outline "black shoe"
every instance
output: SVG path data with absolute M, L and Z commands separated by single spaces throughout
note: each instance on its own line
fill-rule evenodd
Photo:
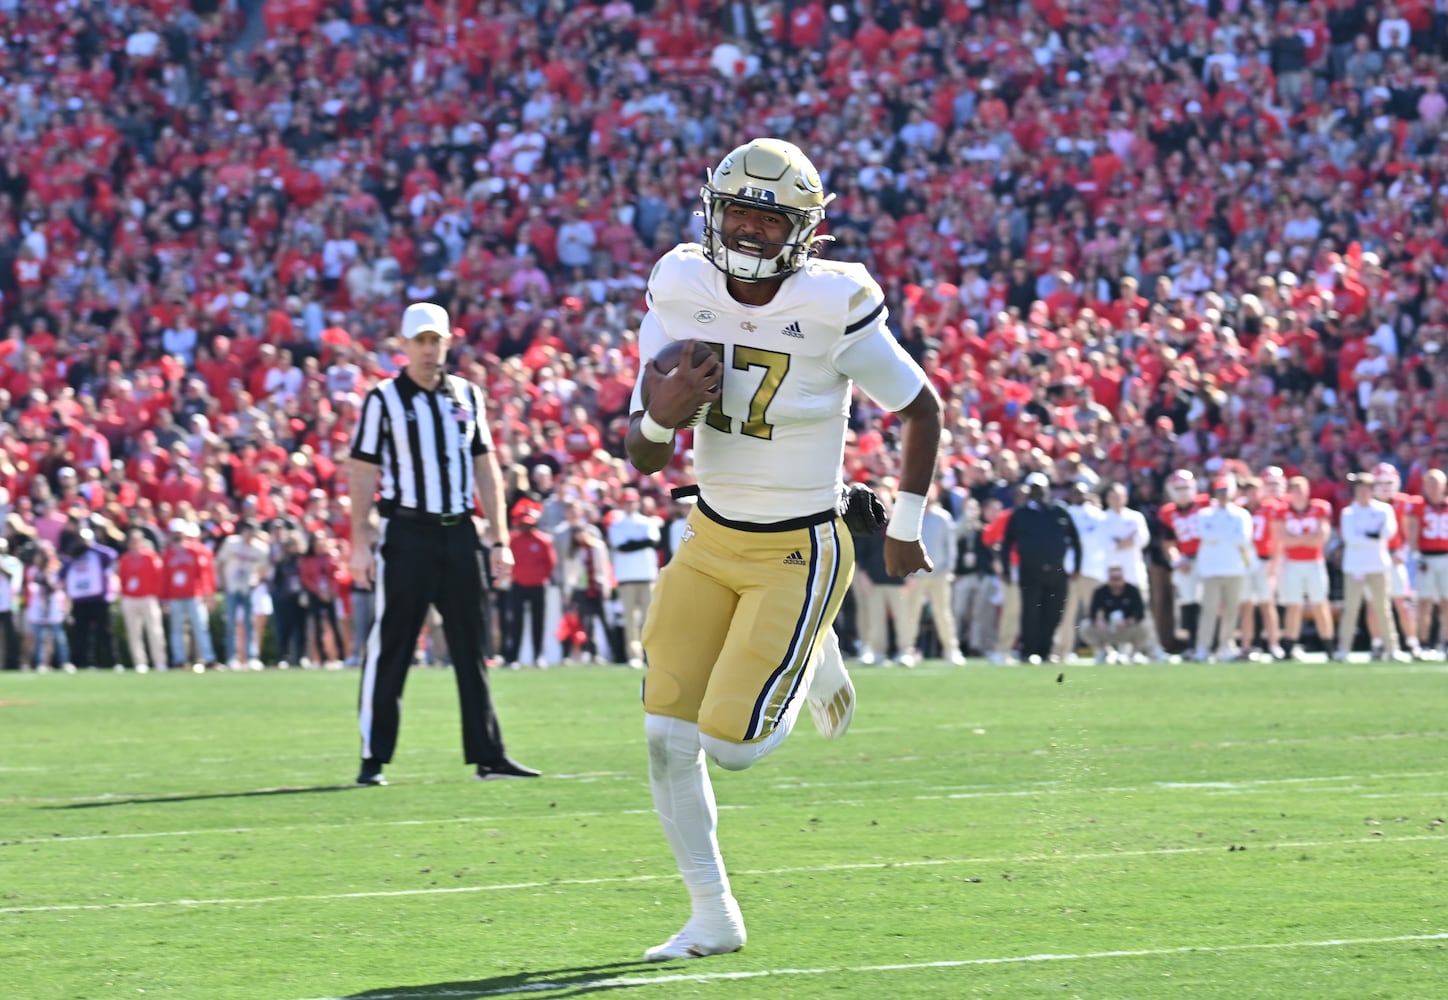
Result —
M 521 778 L 535 778 L 540 776 L 541 772 L 521 765 L 509 759 L 505 758 L 492 764 L 478 764 L 473 780 L 495 780 Z
M 357 786 L 384 786 L 388 784 L 382 772 L 382 765 L 369 760 L 364 760 L 356 781 Z

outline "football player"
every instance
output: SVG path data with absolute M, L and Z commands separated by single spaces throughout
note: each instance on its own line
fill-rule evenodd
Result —
M 1439 639 L 1438 654 L 1443 657 L 1448 639 L 1448 478 L 1442 470 L 1431 469 L 1422 477 L 1423 498 L 1411 522 L 1413 536 L 1408 542 L 1419 554 L 1417 587 L 1423 602 L 1419 609 L 1419 628 L 1420 646 L 1427 644 L 1431 636 L 1434 608 L 1438 609 Z
M 1241 503 L 1252 517 L 1255 564 L 1244 579 L 1242 596 L 1240 632 L 1244 653 L 1250 654 L 1258 634 L 1256 615 L 1260 610 L 1263 634 L 1269 654 L 1276 660 L 1286 659 L 1286 654 L 1280 643 L 1280 628 L 1276 600 L 1276 580 L 1280 570 L 1280 560 L 1275 523 L 1281 517 L 1282 502 L 1279 498 L 1285 489 L 1285 481 L 1280 468 L 1269 467 L 1260 479 L 1248 479 L 1244 482 Z M 1268 486 L 1275 478 L 1282 486 Z
M 1310 498 L 1310 482 L 1305 476 L 1294 476 L 1287 484 L 1287 502 L 1274 526 L 1282 562 L 1277 582 L 1277 601 L 1285 607 L 1282 642 L 1288 655 L 1299 660 L 1304 659 L 1299 640 L 1304 606 L 1309 610 L 1324 648 L 1330 651 L 1333 647 L 1334 622 L 1329 598 L 1329 583 L 1324 551 L 1332 532 L 1333 511 L 1327 500 Z
M 852 384 L 899 418 L 901 430 L 900 476 L 884 544 L 886 570 L 898 578 L 931 566 L 919 537 L 941 432 L 941 404 L 923 372 L 894 339 L 881 289 L 861 265 L 811 259 L 829 196 L 815 167 L 797 146 L 763 137 L 736 148 L 722 159 L 702 187 L 704 243 L 679 245 L 660 258 L 647 284 L 648 312 L 639 329 L 640 376 L 634 392 L 626 444 L 631 463 L 644 475 L 659 471 L 672 459 L 676 429 L 691 423 L 700 407 L 710 403 L 707 418 L 695 429 L 694 462 L 700 496 L 675 556 L 662 571 L 642 638 L 648 666 L 643 685 L 651 789 L 656 810 L 692 901 L 691 916 L 678 933 L 644 955 L 657 961 L 733 952 L 745 944 L 745 926 L 718 847 L 716 806 L 704 758 L 732 771 L 750 767 L 783 742 L 807 698 L 819 730 L 836 736 L 850 720 L 854 696 L 831 627 L 853 573 L 853 546 L 836 513 Z M 666 376 L 650 361 L 672 340 L 708 342 L 717 356 L 700 360 L 688 350 Z
M 1402 492 L 1400 476 L 1395 466 L 1385 462 L 1374 467 L 1374 498 L 1391 505 L 1397 522 L 1397 529 L 1388 545 L 1393 564 L 1389 574 L 1389 593 L 1402 630 L 1406 650 L 1414 659 L 1422 659 L 1422 654 L 1418 635 L 1417 612 L 1412 582 L 1410 577 L 1408 537 L 1410 532 L 1416 532 L 1417 513 L 1423 498 Z M 1386 622 L 1383 627 L 1390 629 L 1396 627 L 1393 622 Z
M 1189 648 L 1194 645 L 1200 599 L 1198 582 L 1194 565 L 1200 545 L 1200 537 L 1195 518 L 1197 513 L 1207 506 L 1210 498 L 1204 493 L 1198 493 L 1195 478 L 1189 470 L 1181 469 L 1171 474 L 1166 481 L 1167 502 L 1159 509 L 1159 516 L 1165 530 L 1165 545 L 1167 560 L 1172 569 L 1172 580 L 1175 597 L 1175 626 L 1178 633 L 1184 633 Z

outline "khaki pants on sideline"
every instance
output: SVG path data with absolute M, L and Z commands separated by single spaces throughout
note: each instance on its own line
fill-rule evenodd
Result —
M 994 649 L 997 626 L 995 607 L 992 602 L 998 580 L 993 576 L 973 573 L 957 577 L 953 584 L 954 610 L 956 621 L 966 628 L 966 644 L 974 653 L 983 654 Z
M 1149 653 L 1152 648 L 1152 632 L 1150 626 L 1144 622 L 1138 622 L 1134 624 L 1122 624 L 1113 630 L 1110 626 L 1099 627 L 1089 622 L 1081 626 L 1081 635 L 1097 654 L 1106 652 L 1108 648 L 1114 648 L 1119 652 L 1123 646 L 1130 644 L 1134 653 Z
M 133 667 L 142 665 L 164 669 L 168 665 L 167 653 L 164 638 L 160 600 L 155 597 L 121 597 L 121 611 Z M 150 655 L 146 654 L 149 643 Z
M 905 607 L 900 629 L 900 652 L 917 651 L 917 644 L 924 606 L 929 604 L 936 634 L 942 647 L 941 656 L 947 658 L 960 652 L 952 598 L 952 579 L 949 575 L 917 577 L 911 579 L 905 595 Z
M 1064 657 L 1075 652 L 1077 634 L 1077 623 L 1081 616 L 1088 613 L 1092 597 L 1096 589 L 1103 585 L 1104 581 L 1083 576 L 1077 576 L 1069 582 L 1066 601 L 1061 622 L 1058 627 L 1053 646 L 1056 655 Z
M 1013 582 L 1003 584 L 1003 597 L 1000 612 L 997 641 L 995 651 L 1003 656 L 1011 656 L 1020 634 L 1021 622 L 1021 598 L 1019 585 Z
M 1343 581 L 1344 590 L 1341 616 L 1338 627 L 1338 650 L 1344 654 L 1350 652 L 1357 629 L 1357 619 L 1365 598 L 1377 615 L 1377 620 L 1384 623 L 1381 639 L 1386 655 L 1392 656 L 1399 651 L 1397 630 L 1389 596 L 1387 573 L 1369 573 L 1357 579 L 1351 574 L 1344 574 Z
M 1199 578 L 1201 598 L 1200 617 L 1197 633 L 1197 651 L 1209 653 L 1213 651 L 1225 652 L 1232 642 L 1239 619 L 1240 597 L 1243 585 L 1243 577 L 1239 575 Z
M 910 584 L 882 583 L 868 580 L 863 573 L 856 573 L 857 628 L 863 648 L 883 662 L 889 655 L 889 620 L 894 618 L 897 644 L 901 644 L 906 636 L 907 594 Z M 905 652 L 907 647 L 900 645 L 898 652 Z
M 618 590 L 622 608 L 625 649 L 625 656 L 630 659 L 641 659 L 643 655 L 641 640 L 642 629 L 651 601 L 653 590 L 655 585 L 654 581 L 619 582 Z

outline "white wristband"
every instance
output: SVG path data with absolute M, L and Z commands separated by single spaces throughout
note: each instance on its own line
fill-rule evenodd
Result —
M 903 541 L 918 541 L 921 535 L 926 498 L 922 495 L 905 492 L 896 495 L 892 513 L 886 531 L 888 537 Z
M 640 434 L 651 442 L 660 444 L 669 442 L 673 440 L 675 432 L 656 421 L 646 410 L 640 422 Z

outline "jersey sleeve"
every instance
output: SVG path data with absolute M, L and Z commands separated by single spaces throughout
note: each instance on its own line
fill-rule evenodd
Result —
M 702 247 L 697 244 L 679 244 L 659 258 L 655 264 L 646 283 L 645 298 L 647 307 L 652 310 L 691 296 L 698 281 L 702 266 L 712 269 L 713 265 L 704 257 Z
M 638 413 L 643 411 L 642 390 L 644 369 L 670 340 L 656 316 L 651 312 L 645 315 L 640 324 L 638 337 L 639 351 L 639 368 L 631 397 L 630 413 Z
M 489 426 L 485 404 L 481 390 L 474 383 L 467 383 L 466 387 L 473 400 L 476 417 L 474 430 L 469 445 L 471 455 L 475 457 L 491 452 L 493 448 L 493 443 Z
M 927 383 L 927 378 L 916 362 L 904 351 L 888 327 L 889 314 L 882 289 L 861 264 L 840 265 L 836 274 L 839 287 L 835 293 L 844 301 L 841 337 L 834 350 L 833 363 L 838 371 L 852 380 L 876 403 L 890 411 L 901 411 L 916 398 Z
M 380 389 L 375 387 L 365 396 L 350 451 L 350 455 L 352 459 L 374 465 L 381 465 L 381 452 L 386 415 Z

